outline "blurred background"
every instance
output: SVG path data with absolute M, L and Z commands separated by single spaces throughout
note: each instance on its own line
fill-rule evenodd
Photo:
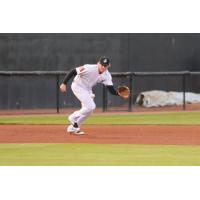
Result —
M 66 72 L 72 68 L 80 66 L 84 64 L 91 64 L 96 63 L 101 56 L 108 56 L 111 60 L 111 68 L 109 69 L 112 73 L 137 72 L 179 72 L 183 71 L 198 72 L 200 64 L 200 34 L 180 34 L 138 33 L 104 33 L 94 33 L 46 34 L 16 33 L 8 34 L 4 33 L 0 35 L 0 71 L 4 71 L 8 72 L 15 71 L 40 71 L 55 72 L 62 71 Z M 39 109 L 53 109 L 54 113 L 58 103 L 60 109 L 69 109 L 79 107 L 80 103 L 73 95 L 70 88 L 66 94 L 57 94 L 58 85 L 56 85 L 57 81 L 61 83 L 64 75 L 59 75 L 57 80 L 57 76 L 51 75 L 15 75 L 13 76 L 0 74 L 0 107 L 1 111 L 10 110 L 21 110 L 28 109 L 33 111 Z M 200 75 L 185 76 L 185 83 L 183 83 L 183 77 L 179 75 L 155 76 L 156 75 L 140 76 L 135 76 L 131 83 L 128 76 L 113 76 L 113 81 L 116 86 L 132 84 L 133 95 L 131 99 L 126 101 L 108 94 L 106 99 L 108 110 L 120 108 L 126 110 L 130 104 L 130 100 L 133 107 L 132 111 L 142 110 L 141 106 L 136 104 L 136 99 L 141 92 L 155 90 L 174 91 L 183 92 L 183 84 L 185 84 L 184 89 L 187 92 L 200 93 Z M 98 85 L 93 89 L 96 96 L 95 101 L 100 110 L 103 106 L 104 102 L 103 85 Z M 192 109 L 200 109 L 197 103 Z M 186 105 L 186 108 L 190 109 L 191 105 Z M 182 110 L 182 106 L 176 107 Z M 59 102 L 56 101 L 59 95 Z M 167 109 L 173 109 L 168 106 Z

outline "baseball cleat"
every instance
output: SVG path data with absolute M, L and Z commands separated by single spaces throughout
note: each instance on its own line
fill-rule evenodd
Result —
M 70 125 L 69 127 L 68 125 L 67 132 L 71 133 L 69 134 L 81 135 L 86 134 L 82 131 L 80 131 L 80 128 L 77 128 L 72 125 Z
M 82 131 L 79 131 L 75 132 L 68 132 L 73 135 L 73 134 L 76 135 L 82 135 L 86 134 Z

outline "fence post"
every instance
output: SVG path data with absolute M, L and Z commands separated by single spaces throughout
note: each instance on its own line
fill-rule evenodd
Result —
M 56 103 L 57 113 L 59 113 L 59 75 L 56 75 Z
M 129 112 L 133 111 L 132 110 L 133 105 L 132 107 L 133 104 L 133 85 L 132 87 L 133 83 L 132 85 L 133 81 L 133 77 L 132 73 L 129 77 L 129 85 L 130 91 L 129 104 Z
M 183 110 L 187 109 L 186 108 L 186 93 L 185 95 L 186 91 L 186 74 L 183 74 L 182 80 L 183 82 Z
M 107 89 L 105 85 L 103 85 L 103 112 L 106 112 L 107 110 Z

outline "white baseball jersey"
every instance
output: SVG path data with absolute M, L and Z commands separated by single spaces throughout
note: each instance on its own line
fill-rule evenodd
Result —
M 74 83 L 75 83 L 84 88 L 91 90 L 93 86 L 94 86 L 98 83 L 102 83 L 105 85 L 113 85 L 112 78 L 110 73 L 108 70 L 104 71 L 101 75 L 100 73 L 99 75 L 98 66 L 97 64 L 87 64 L 80 67 L 77 67 L 76 70 L 77 74 L 74 79 Z

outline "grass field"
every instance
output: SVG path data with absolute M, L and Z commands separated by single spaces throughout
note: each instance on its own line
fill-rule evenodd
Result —
M 154 145 L 110 144 L 0 144 L 0 165 L 3 166 L 48 166 L 105 166 L 170 166 L 200 166 L 200 146 L 168 145 Z M 126 124 L 156 124 L 160 125 L 165 124 L 200 125 L 200 112 L 178 112 L 176 113 L 146 114 L 129 115 L 131 114 L 117 115 L 95 115 L 88 120 L 86 124 L 111 124 L 115 125 Z M 47 116 L 48 115 L 31 116 L 25 115 L 27 116 L 0 116 L 0 124 L 66 124 L 66 116 L 61 115 Z
M 123 125 L 130 124 L 138 124 L 143 125 L 141 124 L 148 125 L 146 124 L 159 125 L 168 125 L 166 124 L 173 125 L 173 124 L 180 125 L 199 125 L 200 123 L 200 112 L 173 112 L 169 113 L 165 113 L 147 114 L 122 114 L 100 115 L 96 114 L 89 118 L 86 122 L 86 124 L 109 124 L 118 125 L 125 124 Z M 66 124 L 67 120 L 66 116 L 60 115 L 22 115 L 20 116 L 0 116 L 0 124 Z
M 19 165 L 22 166 L 164 166 L 180 166 L 184 165 L 191 166 L 200 165 L 200 146 L 186 146 L 164 145 L 139 145 L 111 144 L 113 145 L 101 144 L 0 144 L 0 165 L 13 166 Z

